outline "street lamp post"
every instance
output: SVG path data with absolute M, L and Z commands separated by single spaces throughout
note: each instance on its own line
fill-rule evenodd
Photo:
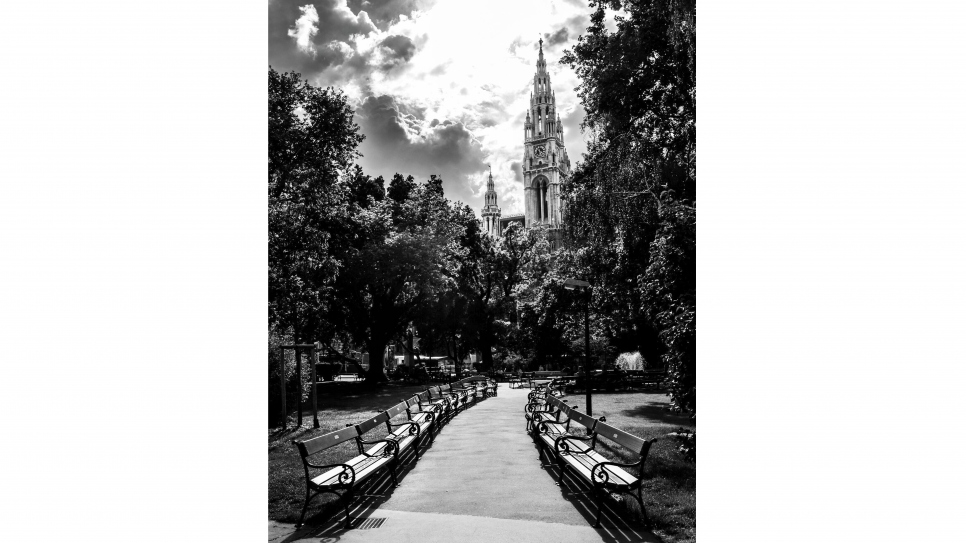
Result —
M 564 288 L 570 290 L 583 290 L 585 293 L 585 375 L 586 400 L 587 414 L 592 417 L 592 393 L 591 380 L 592 370 L 590 358 L 589 314 L 589 310 L 591 291 L 589 282 L 571 278 L 564 281 Z

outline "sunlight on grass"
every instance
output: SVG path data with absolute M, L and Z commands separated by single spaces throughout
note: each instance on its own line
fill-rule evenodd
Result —
M 323 389 L 328 393 L 320 393 L 318 403 L 320 428 L 314 430 L 311 412 L 303 415 L 303 424 L 301 428 L 292 428 L 296 423 L 294 415 L 289 417 L 289 429 L 281 433 L 278 428 L 269 429 L 269 519 L 284 522 L 298 522 L 305 493 L 305 482 L 304 469 L 296 447 L 290 442 L 294 439 L 304 440 L 344 427 L 348 424 L 356 424 L 395 405 L 401 401 L 425 390 L 425 386 L 410 386 L 386 385 L 377 391 L 367 392 L 363 383 Z M 330 464 L 342 462 L 359 454 L 355 442 L 351 440 L 324 451 L 313 457 L 313 464 Z M 337 499 L 334 495 L 325 494 L 311 501 L 307 518 L 317 513 L 327 504 Z M 385 426 L 381 425 L 366 434 L 365 440 L 382 439 L 387 433 Z
M 696 475 L 695 464 L 685 459 L 678 451 L 678 441 L 664 436 L 682 427 L 694 432 L 696 423 L 688 417 L 672 413 L 667 410 L 669 404 L 667 396 L 661 393 L 594 393 L 593 398 L 593 413 L 595 417 L 605 416 L 608 423 L 627 432 L 645 439 L 660 439 L 651 448 L 645 463 L 643 499 L 654 531 L 668 543 L 692 543 L 696 537 Z M 636 461 L 636 454 L 630 453 L 622 447 L 606 440 L 599 440 L 597 450 L 603 455 L 616 461 L 625 462 Z M 622 495 L 620 502 L 628 513 L 628 518 L 642 519 L 639 504 L 633 499 Z M 584 410 L 584 394 L 572 394 L 567 397 L 570 403 Z

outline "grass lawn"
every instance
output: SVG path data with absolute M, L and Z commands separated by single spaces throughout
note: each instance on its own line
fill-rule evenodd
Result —
M 687 460 L 677 451 L 679 445 L 676 439 L 668 438 L 657 442 L 651 447 L 645 465 L 645 486 L 642 494 L 654 532 L 668 542 L 695 542 L 695 500 L 696 471 L 694 463 Z M 594 393 L 592 397 L 593 417 L 605 416 L 609 424 L 645 439 L 659 438 L 682 427 L 694 432 L 695 421 L 668 412 L 669 399 L 664 393 Z M 616 461 L 628 462 L 637 455 L 630 455 L 619 446 L 602 439 L 596 449 Z M 585 394 L 568 394 L 569 403 L 585 411 Z M 639 504 L 625 495 L 622 502 L 633 515 L 639 515 Z
M 288 430 L 284 432 L 274 429 L 269 430 L 269 519 L 284 522 L 298 522 L 305 494 L 305 479 L 303 466 L 296 447 L 290 441 L 294 439 L 303 440 L 360 422 L 389 408 L 403 400 L 426 390 L 426 385 L 407 386 L 388 384 L 376 389 L 369 388 L 363 383 L 333 383 L 320 386 L 318 402 L 320 429 L 312 428 L 313 421 L 311 413 L 303 416 L 303 428 L 293 428 L 297 421 L 295 415 L 290 415 Z M 351 440 L 315 455 L 312 460 L 314 464 L 329 464 L 338 463 L 358 454 L 355 442 Z M 337 499 L 333 494 L 323 494 L 312 500 L 307 515 L 307 519 L 321 511 L 324 505 Z M 380 439 L 388 432 L 382 424 L 365 435 L 367 440 Z

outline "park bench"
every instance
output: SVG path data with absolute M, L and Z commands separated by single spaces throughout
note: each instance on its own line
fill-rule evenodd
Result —
M 595 419 L 574 409 L 570 409 L 565 429 L 569 432 L 555 435 L 550 433 L 561 428 L 542 422 L 538 424 L 538 430 L 543 429 L 545 433 L 538 436 L 544 445 L 553 439 L 553 454 L 561 471 L 561 477 L 566 470 L 592 490 L 598 511 L 594 527 L 599 527 L 604 497 L 612 493 L 627 494 L 639 502 L 645 522 L 649 522 L 642 498 L 643 466 L 650 448 L 655 440 L 645 440 L 609 425 L 602 419 Z M 602 438 L 620 446 L 638 458 L 636 462 L 628 463 L 614 462 L 596 451 L 598 441 Z M 570 423 L 576 423 L 586 428 L 587 435 L 580 436 L 569 433 Z
M 407 408 L 406 410 L 409 420 L 419 425 L 421 435 L 429 435 L 435 437 L 434 431 L 438 434 L 439 428 L 439 419 L 442 412 L 442 406 L 425 402 L 420 397 L 420 395 L 416 395 L 406 400 Z
M 565 435 L 570 435 L 570 427 L 571 419 L 575 419 L 577 423 L 585 427 L 592 427 L 597 420 L 577 410 L 578 406 L 571 406 L 559 398 L 552 397 L 547 400 L 544 410 L 536 411 L 531 422 L 533 430 L 532 434 L 540 446 L 541 459 L 545 448 L 551 461 L 556 461 L 555 446 L 556 438 Z
M 485 382 L 485 378 L 477 377 L 471 377 L 463 380 L 459 383 L 461 388 L 467 391 L 468 395 L 472 397 L 473 401 L 476 402 L 486 398 L 487 397 L 487 387 Z
M 485 393 L 486 397 L 493 397 L 497 396 L 498 389 L 499 383 L 495 380 L 490 378 L 486 378 L 484 382 L 485 386 Z
M 360 376 L 356 373 L 341 373 L 336 376 L 334 380 L 341 381 L 360 381 Z
M 573 409 L 566 404 L 567 400 L 563 400 L 551 395 L 545 398 L 537 398 L 530 401 L 525 407 L 525 416 L 527 420 L 527 432 L 530 433 L 534 431 L 538 424 L 542 422 L 557 422 L 561 413 L 562 408 Z
M 406 452 L 412 449 L 415 457 L 415 452 L 422 443 L 423 435 L 419 424 L 408 419 L 401 422 L 393 423 L 392 419 L 408 410 L 408 403 L 403 401 L 387 410 L 355 426 L 358 432 L 357 441 L 360 454 L 364 454 L 364 445 L 376 445 L 366 452 L 370 454 L 380 454 L 385 447 L 391 447 L 389 441 L 396 442 L 395 453 L 397 463 Z M 384 423 L 388 434 L 381 440 L 363 441 L 365 434 Z
M 528 392 L 528 401 L 531 401 L 535 399 L 544 399 L 549 396 L 561 396 L 564 392 L 564 387 L 558 386 L 554 380 L 550 382 L 542 383 L 537 384 L 529 394 Z
M 554 370 L 546 370 L 544 371 L 538 371 L 530 372 L 527 377 L 530 388 L 541 385 L 536 381 L 551 381 L 556 378 L 563 376 L 563 372 Z
M 460 408 L 460 396 L 454 392 L 449 391 L 449 385 L 431 387 L 426 391 L 428 395 L 428 400 L 434 404 L 440 405 L 443 408 L 440 414 L 441 420 L 447 422 L 453 418 L 458 412 Z
M 456 386 L 455 387 L 451 384 L 445 384 L 438 387 L 441 394 L 449 395 L 452 399 L 452 411 L 450 417 L 451 418 L 463 410 L 467 405 L 471 399 L 470 392 L 467 388 Z
M 639 379 L 641 384 L 645 385 L 658 386 L 663 385 L 667 377 L 667 373 L 663 371 L 649 371 L 645 370 L 640 374 Z
M 393 440 L 381 440 L 371 451 L 360 450 L 360 454 L 342 463 L 323 465 L 312 464 L 310 459 L 321 452 L 353 439 L 360 443 L 358 427 L 350 426 L 308 440 L 295 442 L 302 460 L 306 479 L 306 496 L 297 529 L 301 527 L 310 501 L 320 494 L 331 493 L 343 499 L 346 518 L 346 529 L 351 527 L 349 508 L 352 499 L 366 483 L 376 479 L 376 475 L 389 468 L 395 485 L 395 461 L 399 445 Z M 313 477 L 311 470 L 323 470 L 320 474 Z
M 429 413 L 430 412 L 434 413 L 434 421 L 438 433 L 440 426 L 451 418 L 451 408 L 452 398 L 448 395 L 442 395 L 439 391 L 439 387 L 429 387 L 431 388 L 415 396 L 418 402 L 418 411 Z

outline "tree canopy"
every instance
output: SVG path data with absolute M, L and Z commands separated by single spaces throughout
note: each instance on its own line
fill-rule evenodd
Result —
M 583 351 L 583 299 L 562 287 L 567 277 L 590 281 L 591 356 L 597 365 L 613 363 L 621 353 L 640 351 L 644 365 L 666 367 L 673 406 L 695 413 L 696 228 L 695 109 L 695 4 L 684 0 L 608 0 L 591 2 L 590 26 L 562 59 L 581 79 L 577 90 L 587 115 L 582 127 L 589 138 L 588 151 L 563 185 L 565 243 L 551 246 L 548 230 L 510 225 L 498 240 L 484 233 L 472 209 L 445 197 L 441 177 L 418 180 L 397 172 L 389 181 L 368 175 L 355 163 L 362 138 L 345 95 L 337 90 L 316 88 L 294 75 L 269 71 L 269 325 L 302 341 L 343 339 L 369 352 L 371 382 L 385 380 L 383 354 L 390 343 L 404 343 L 408 329 L 416 328 L 424 349 L 459 361 L 475 350 L 484 369 L 518 363 L 529 366 L 576 366 Z

